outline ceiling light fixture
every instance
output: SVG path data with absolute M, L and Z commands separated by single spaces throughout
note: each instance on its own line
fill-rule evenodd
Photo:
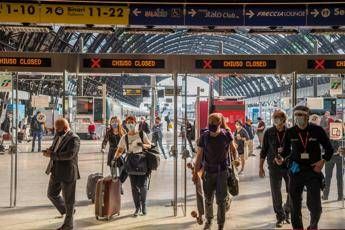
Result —
M 248 32 L 248 34 L 269 35 L 279 35 L 277 34 L 286 35 L 291 35 L 298 34 L 299 32 L 298 30 L 294 29 L 250 29 Z
M 163 28 L 159 29 L 141 28 L 126 28 L 124 32 L 124 33 L 133 34 L 163 34 L 163 35 L 175 33 L 176 32 L 172 29 Z
M 77 32 L 82 33 L 93 33 L 106 34 L 110 34 L 116 31 L 113 28 L 109 27 L 87 27 L 67 26 L 69 27 L 64 27 L 64 31 L 69 33 L 73 33 Z
M 319 34 L 323 35 L 328 34 L 345 34 L 345 29 L 329 29 L 325 28 L 327 29 L 311 29 L 310 32 L 312 34 Z
M 208 29 L 188 29 L 186 33 L 188 34 L 207 35 L 225 35 L 237 33 L 236 32 L 234 29 L 220 29 L 210 28 Z
M 1 27 L 0 25 L 0 30 L 6 32 L 19 32 L 36 33 L 49 33 L 52 29 L 51 27 L 43 26 L 31 26 L 13 25 L 2 25 Z

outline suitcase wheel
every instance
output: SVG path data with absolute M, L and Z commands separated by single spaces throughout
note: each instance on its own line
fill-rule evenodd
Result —
M 99 220 L 99 218 L 100 217 L 96 216 L 96 220 Z

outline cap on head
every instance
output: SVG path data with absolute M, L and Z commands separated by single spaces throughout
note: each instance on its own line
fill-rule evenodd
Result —
M 310 114 L 310 110 L 307 106 L 299 105 L 297 106 L 293 109 L 294 114 L 302 114 L 306 116 L 309 116 Z

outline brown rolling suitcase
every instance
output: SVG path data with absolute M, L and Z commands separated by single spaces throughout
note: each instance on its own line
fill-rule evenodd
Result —
M 118 177 L 109 176 L 99 180 L 96 185 L 95 204 L 95 213 L 96 219 L 105 219 L 109 220 L 115 214 L 119 215 L 121 207 L 121 183 Z

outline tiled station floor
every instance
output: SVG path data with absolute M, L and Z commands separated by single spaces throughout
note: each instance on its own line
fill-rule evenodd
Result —
M 190 216 L 190 212 L 195 209 L 195 193 L 189 171 L 187 171 L 187 215 L 183 216 L 183 209 L 178 207 L 178 217 L 173 217 L 173 209 L 170 205 L 173 198 L 173 159 L 162 160 L 158 171 L 153 173 L 148 194 L 148 216 L 135 218 L 131 217 L 133 206 L 129 181 L 124 184 L 124 194 L 122 198 L 122 208 L 120 216 L 115 216 L 111 221 L 97 221 L 94 216 L 94 206 L 85 196 L 87 176 L 92 173 L 100 172 L 101 168 L 100 141 L 82 141 L 81 150 L 79 156 L 79 164 L 82 178 L 77 182 L 77 211 L 75 217 L 75 223 L 76 229 L 135 229 L 141 230 L 158 229 L 203 229 Z M 8 229 L 12 230 L 23 229 L 55 229 L 60 226 L 62 219 L 55 219 L 58 213 L 46 197 L 48 177 L 44 172 L 48 159 L 44 158 L 41 153 L 31 153 L 25 152 L 30 148 L 28 144 L 23 144 L 19 147 L 22 152 L 18 154 L 18 195 L 16 208 L 9 208 L 10 160 L 10 154 L 0 155 L 0 230 Z M 275 225 L 275 218 L 272 207 L 268 178 L 261 179 L 257 176 L 259 156 L 248 158 L 244 174 L 240 176 L 240 195 L 233 200 L 231 210 L 227 214 L 226 229 L 272 229 Z M 340 202 L 336 201 L 336 181 L 333 180 L 329 202 L 323 203 L 323 212 L 319 227 L 323 229 L 345 229 L 345 210 Z M 178 186 L 179 199 L 182 203 L 183 187 L 183 166 L 183 162 L 179 159 Z M 306 228 L 308 226 L 309 216 L 304 204 L 303 216 Z M 286 230 L 291 228 L 290 224 L 285 226 Z M 108 174 L 109 170 L 106 166 L 105 170 Z M 45 141 L 45 146 L 50 142 Z

